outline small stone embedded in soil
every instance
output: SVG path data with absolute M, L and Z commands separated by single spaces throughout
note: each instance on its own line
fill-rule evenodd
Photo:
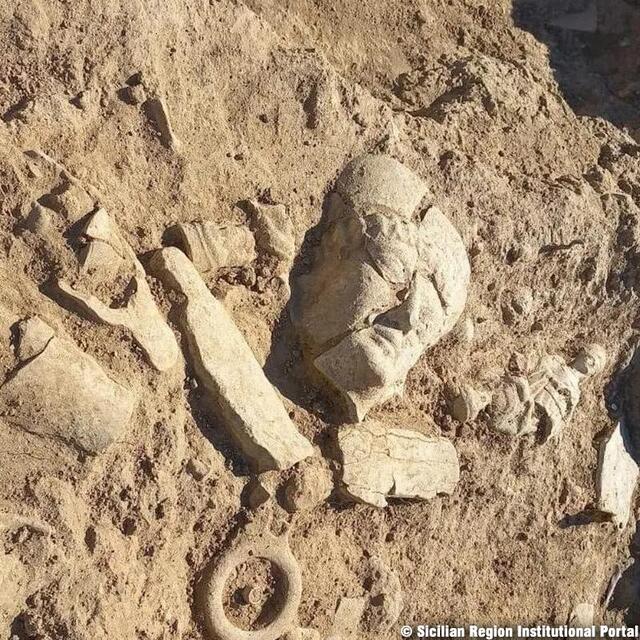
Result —
M 210 292 L 193 264 L 180 250 L 172 247 L 155 252 L 150 262 L 151 271 L 163 281 L 168 288 L 180 292 L 186 299 L 180 311 L 179 323 L 186 340 L 187 354 L 205 393 L 218 409 L 221 417 L 244 454 L 259 471 L 271 469 L 284 469 L 314 454 L 312 444 L 299 433 L 290 418 L 278 394 L 268 380 L 245 339 L 224 307 Z
M 637 485 L 640 472 L 637 463 L 632 455 L 632 448 L 624 422 L 620 422 L 615 428 L 607 440 L 601 445 L 599 457 L 597 476 L 597 506 L 600 511 L 610 516 L 615 524 L 622 528 L 628 524 L 632 507 L 632 499 Z
M 328 640 L 348 640 L 356 638 L 360 627 L 360 623 L 366 604 L 366 599 L 363 597 L 341 597 L 338 602 L 332 626 L 329 635 Z
M 506 298 L 503 302 L 502 309 L 503 319 L 506 325 L 512 326 L 530 317 L 533 308 L 534 300 L 532 291 L 528 288 L 524 288 L 515 292 L 506 292 Z
M 489 393 L 477 390 L 470 385 L 463 385 L 459 393 L 453 400 L 451 406 L 451 415 L 457 420 L 462 423 L 474 421 L 478 415 L 491 401 L 491 397 Z
M 248 484 L 246 491 L 246 500 L 247 506 L 251 509 L 256 509 L 269 501 L 272 497 L 272 495 L 265 486 L 255 479 Z
M 259 589 L 254 586 L 248 585 L 241 590 L 242 597 L 245 604 L 256 605 L 260 603 L 262 596 Z
M 55 335 L 55 331 L 41 319 L 37 317 L 33 317 L 19 323 L 18 327 L 19 337 L 16 353 L 20 361 L 25 361 L 34 357 L 42 352 Z
M 125 87 L 122 91 L 122 95 L 127 103 L 134 105 L 140 105 L 144 103 L 147 99 L 146 92 L 143 85 L 137 84 L 138 85 L 129 86 Z
M 46 194 L 39 199 L 41 205 L 62 215 L 68 224 L 72 224 L 77 222 L 84 216 L 91 212 L 94 208 L 94 203 L 93 199 L 81 185 L 75 180 L 63 180 L 59 186 L 55 188 L 55 193 Z
M 402 611 L 404 595 L 398 575 L 384 562 L 378 557 L 374 556 L 369 559 L 365 581 L 365 588 L 368 594 L 366 605 L 362 618 L 362 627 L 364 631 L 381 634 L 389 630 L 397 621 Z
M 52 217 L 50 211 L 38 203 L 35 202 L 25 221 L 25 227 L 32 232 L 38 234 L 44 234 L 51 230 L 52 224 Z
M 378 507 L 387 507 L 387 498 L 431 499 L 439 494 L 452 494 L 460 476 L 458 456 L 452 443 L 445 438 L 428 437 L 414 431 L 386 427 L 374 422 L 367 423 L 342 427 L 338 434 L 338 443 L 343 459 L 342 481 L 346 492 L 352 499 Z
M 276 494 L 280 479 L 278 471 L 266 471 L 257 476 L 252 478 L 246 485 L 245 492 L 247 506 L 252 509 L 256 509 L 271 500 Z
M 285 507 L 291 511 L 309 511 L 329 496 L 333 488 L 333 483 L 330 471 L 325 461 L 319 458 L 312 458 L 297 464 L 290 478 L 286 481 L 284 489 Z
M 180 149 L 181 144 L 174 132 L 170 120 L 168 108 L 164 99 L 159 97 L 153 97 L 146 100 L 143 106 L 150 121 L 156 129 L 159 135 L 161 143 L 166 147 L 176 151 Z
M 281 204 L 265 204 L 251 200 L 244 203 L 250 217 L 250 222 L 255 234 L 256 245 L 260 251 L 275 258 L 278 264 L 275 275 L 282 276 L 288 273 L 294 260 L 296 248 L 295 239 L 295 230 L 291 216 L 285 206 Z
M 196 480 L 200 481 L 207 476 L 210 470 L 207 464 L 206 464 L 201 460 L 197 458 L 190 458 L 187 464 L 186 469 L 189 474 Z

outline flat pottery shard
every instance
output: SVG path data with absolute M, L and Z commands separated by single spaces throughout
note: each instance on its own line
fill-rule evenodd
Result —
M 119 232 L 115 224 L 104 208 L 100 208 L 92 215 L 88 219 L 81 232 L 90 240 L 97 240 L 112 245 L 115 251 L 122 256 L 126 253 L 124 243 L 119 236 Z
M 168 108 L 163 98 L 157 97 L 151 97 L 142 105 L 149 119 L 155 127 L 159 135 L 161 143 L 166 147 L 177 151 L 181 148 L 181 143 L 174 133 L 169 114 Z
M 622 528 L 626 526 L 630 516 L 633 496 L 640 472 L 637 464 L 631 454 L 631 447 L 624 423 L 620 422 L 616 427 L 609 438 L 600 448 L 599 461 L 597 476 L 597 506 L 599 510 L 611 516 L 614 523 Z
M 219 225 L 212 222 L 193 222 L 189 223 L 180 223 L 169 229 L 170 237 L 174 238 L 176 243 L 191 260 L 197 269 L 202 273 L 229 267 L 240 267 L 248 265 L 256 258 L 254 237 L 248 228 L 242 225 Z
M 82 265 L 95 271 L 98 267 L 94 262 L 108 260 L 113 264 L 126 258 L 130 261 L 134 272 L 130 283 L 132 291 L 124 307 L 114 308 L 105 304 L 94 295 L 82 293 L 63 280 L 58 280 L 55 284 L 57 295 L 77 308 L 81 314 L 95 321 L 128 329 L 152 366 L 159 371 L 167 371 L 178 361 L 179 349 L 175 336 L 157 307 L 143 270 L 132 249 L 121 239 L 116 226 L 104 210 L 101 209 L 91 216 L 84 228 L 83 232 L 89 242 L 81 256 Z
M 124 260 L 127 253 L 124 244 L 120 238 L 118 231 L 110 217 L 104 209 L 100 209 L 89 218 L 82 230 L 82 234 L 88 243 L 81 249 L 79 256 L 82 270 L 89 273 L 97 273 L 104 278 L 114 277 L 120 265 Z
M 268 380 L 243 336 L 222 304 L 210 292 L 194 266 L 182 252 L 174 247 L 155 252 L 150 264 L 151 270 L 170 288 L 176 290 L 186 297 L 185 304 L 181 311 L 180 324 L 185 337 L 188 354 L 200 383 L 219 412 L 243 452 L 259 470 L 284 469 L 314 454 L 312 444 L 298 432 L 275 390 Z
M 19 341 L 17 349 L 17 356 L 20 361 L 25 361 L 34 357 L 42 352 L 55 335 L 55 331 L 37 316 L 30 319 L 20 322 L 18 326 L 19 336 Z
M 343 472 L 342 479 L 346 491 L 353 499 L 381 508 L 387 505 L 386 497 L 397 498 L 431 499 L 439 494 L 451 494 L 459 479 L 459 463 L 457 453 L 452 443 L 444 438 L 428 437 L 414 431 L 399 429 L 389 429 L 372 421 L 361 425 L 343 427 L 338 434 L 338 442 L 343 458 Z
M 33 433 L 58 439 L 74 445 L 88 452 L 99 453 L 123 435 L 130 421 L 135 405 L 134 395 L 109 377 L 94 359 L 80 351 L 75 345 L 44 330 L 43 321 L 33 318 L 20 325 L 19 332 L 21 342 L 19 354 L 31 358 L 12 372 L 7 380 L 0 388 L 0 403 L 13 409 L 11 414 L 3 417 L 8 423 Z

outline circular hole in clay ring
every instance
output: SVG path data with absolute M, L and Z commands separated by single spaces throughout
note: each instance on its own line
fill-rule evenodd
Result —
M 302 592 L 302 582 L 300 569 L 296 560 L 284 540 L 274 538 L 249 541 L 227 551 L 214 566 L 209 576 L 204 594 L 206 623 L 214 638 L 222 640 L 276 640 L 287 632 L 295 623 Z M 224 605 L 225 586 L 237 567 L 256 557 L 270 562 L 282 583 L 282 606 L 271 622 L 264 627 L 257 630 L 244 630 L 234 625 L 227 616 Z

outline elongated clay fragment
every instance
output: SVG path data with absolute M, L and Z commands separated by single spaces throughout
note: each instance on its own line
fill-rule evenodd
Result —
M 181 328 L 186 338 L 187 354 L 203 387 L 215 405 L 243 452 L 259 470 L 288 468 L 303 459 L 313 455 L 313 446 L 296 429 L 274 388 L 269 382 L 245 339 L 222 304 L 210 292 L 192 262 L 177 248 L 171 247 L 156 252 L 150 262 L 150 268 L 167 286 L 186 296 L 180 319 Z
M 619 423 L 608 439 L 601 447 L 600 451 L 597 478 L 598 509 L 604 513 L 609 514 L 614 522 L 621 527 L 626 527 L 630 517 L 633 496 L 640 473 L 638 466 L 631 454 L 629 439 L 623 423 Z

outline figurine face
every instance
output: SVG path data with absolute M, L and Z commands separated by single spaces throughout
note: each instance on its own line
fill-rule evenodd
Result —
M 316 368 L 344 397 L 352 419 L 362 420 L 370 408 L 401 392 L 408 372 L 426 348 L 431 346 L 453 327 L 464 307 L 470 270 L 466 253 L 460 236 L 444 215 L 434 207 L 421 209 L 420 204 L 427 190 L 419 178 L 396 160 L 383 156 L 362 156 L 351 162 L 340 176 L 328 206 L 328 224 L 311 271 L 295 283 L 292 301 L 292 316 Z

